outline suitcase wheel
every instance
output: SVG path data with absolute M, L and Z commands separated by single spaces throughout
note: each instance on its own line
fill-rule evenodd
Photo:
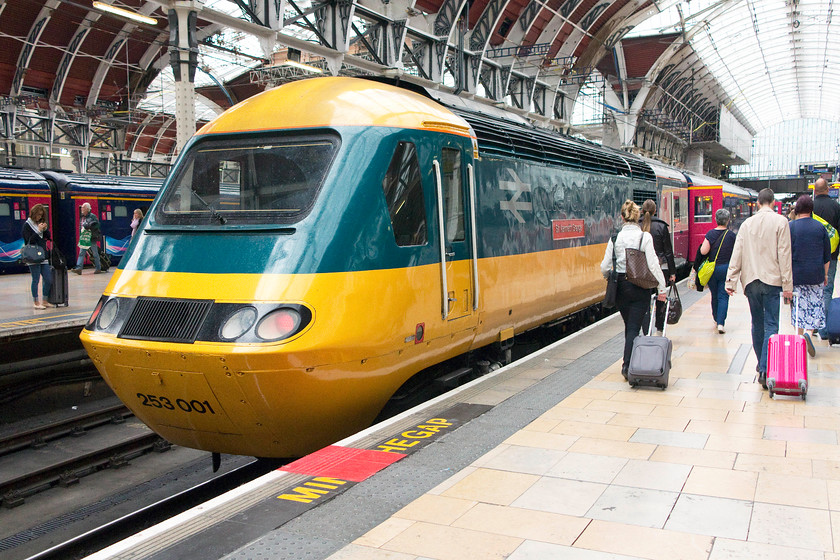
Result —
M 768 389 L 770 398 L 772 399 L 774 395 L 775 379 L 770 378 L 766 382 L 766 388 Z
M 802 379 L 800 380 L 799 381 L 799 388 L 801 397 L 804 402 L 806 400 L 807 386 L 806 380 Z

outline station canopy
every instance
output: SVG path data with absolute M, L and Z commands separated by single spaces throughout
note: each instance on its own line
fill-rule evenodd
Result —
M 330 56 L 324 35 L 327 29 L 346 25 L 350 47 L 341 69 L 343 74 L 351 57 L 388 69 L 391 63 L 374 53 L 387 39 L 377 34 L 389 24 L 394 32 L 406 29 L 398 65 L 417 65 L 410 70 L 430 82 L 450 80 L 455 68 L 482 61 L 480 94 L 484 94 L 485 70 L 497 71 L 496 81 L 509 89 L 487 95 L 523 113 L 538 107 L 547 118 L 558 118 L 557 107 L 530 92 L 564 88 L 564 96 L 598 72 L 599 61 L 616 58 L 614 50 L 622 39 L 665 36 L 674 44 L 690 43 L 691 56 L 672 48 L 671 56 L 692 58 L 686 74 L 713 75 L 716 84 L 698 81 L 697 89 L 673 93 L 683 106 L 725 106 L 752 135 L 780 121 L 813 118 L 840 121 L 840 43 L 833 39 L 833 0 L 367 0 L 345 1 L 279 0 L 273 3 L 254 0 L 208 0 L 194 3 L 198 10 L 197 118 L 205 122 L 228 107 L 275 84 L 253 79 L 257 71 L 277 64 L 278 51 L 292 47 L 326 61 Z M 174 82 L 169 64 L 169 36 L 167 15 L 175 0 L 103 0 L 109 4 L 155 18 L 155 24 L 133 22 L 103 11 L 100 3 L 89 0 L 1 0 L 0 11 L 0 111 L 14 119 L 29 115 L 24 135 L 46 138 L 35 119 L 59 113 L 70 122 L 84 118 L 126 127 L 125 149 L 170 157 L 174 152 Z M 276 4 L 284 8 L 276 42 L 265 40 L 267 27 L 255 15 L 258 6 Z M 422 72 L 421 66 L 436 57 L 441 52 L 443 72 Z M 652 68 L 667 48 L 653 49 L 648 67 Z M 349 23 L 340 21 L 348 4 L 354 7 Z M 313 75 L 304 71 L 290 79 L 299 79 Z M 5 139 L 14 139 L 6 123 Z
M 652 35 L 688 31 L 698 24 L 702 28 L 691 37 L 691 45 L 704 65 L 711 71 L 730 99 L 730 107 L 744 116 L 750 129 L 760 131 L 782 121 L 814 118 L 840 122 L 840 41 L 835 37 L 840 30 L 840 17 L 833 19 L 833 2 L 824 0 L 692 0 L 688 2 L 671 2 L 661 13 L 650 18 L 631 32 L 628 36 Z M 711 20 L 707 17 L 715 8 L 719 9 Z

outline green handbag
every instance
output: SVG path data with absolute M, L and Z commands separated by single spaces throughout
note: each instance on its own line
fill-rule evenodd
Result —
M 719 254 L 724 239 L 729 230 L 727 229 L 721 237 L 716 255 L 714 260 L 706 260 L 699 269 L 697 274 L 697 278 L 702 286 L 706 286 L 714 272 L 716 264 L 716 260 Z

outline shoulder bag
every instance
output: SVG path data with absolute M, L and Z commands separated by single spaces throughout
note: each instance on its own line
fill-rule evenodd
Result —
M 830 248 L 832 253 L 837 250 L 838 246 L 840 246 L 840 233 L 832 226 L 825 220 L 816 214 L 812 212 L 812 217 L 824 226 L 827 232 L 830 242 Z
M 718 256 L 725 237 L 729 230 L 727 229 L 720 238 L 718 248 L 714 260 L 709 260 L 707 259 L 699 269 L 697 275 L 697 279 L 702 286 L 706 286 L 708 283 L 714 272 L 716 264 L 716 260 Z
M 641 248 L 643 239 L 643 234 L 640 240 L 639 249 L 626 248 L 626 277 L 628 281 L 644 289 L 650 289 L 658 286 L 658 281 L 653 273 L 648 266 L 647 259 L 645 253 Z
M 40 264 L 42 262 L 47 258 L 45 249 L 39 245 L 32 243 L 22 246 L 20 254 L 20 259 L 23 264 L 30 265 Z
M 91 246 L 92 242 L 92 235 L 90 229 L 84 229 L 80 235 L 78 246 L 80 248 L 86 250 Z
M 617 290 L 618 274 L 616 268 L 616 258 L 615 245 L 617 234 L 612 237 L 613 246 L 612 263 L 612 269 L 609 274 L 605 296 L 602 307 L 607 308 L 613 308 L 616 304 Z
M 679 292 L 675 284 L 672 284 L 669 291 L 668 298 L 669 303 L 668 306 L 667 324 L 677 324 L 682 314 L 683 309 L 682 308 Z

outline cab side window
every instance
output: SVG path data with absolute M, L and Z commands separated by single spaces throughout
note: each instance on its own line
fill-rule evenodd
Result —
M 396 242 L 398 246 L 424 245 L 427 240 L 426 211 L 421 179 L 420 168 L 414 144 L 409 142 L 399 142 L 391 161 L 382 185 L 390 216 Z

